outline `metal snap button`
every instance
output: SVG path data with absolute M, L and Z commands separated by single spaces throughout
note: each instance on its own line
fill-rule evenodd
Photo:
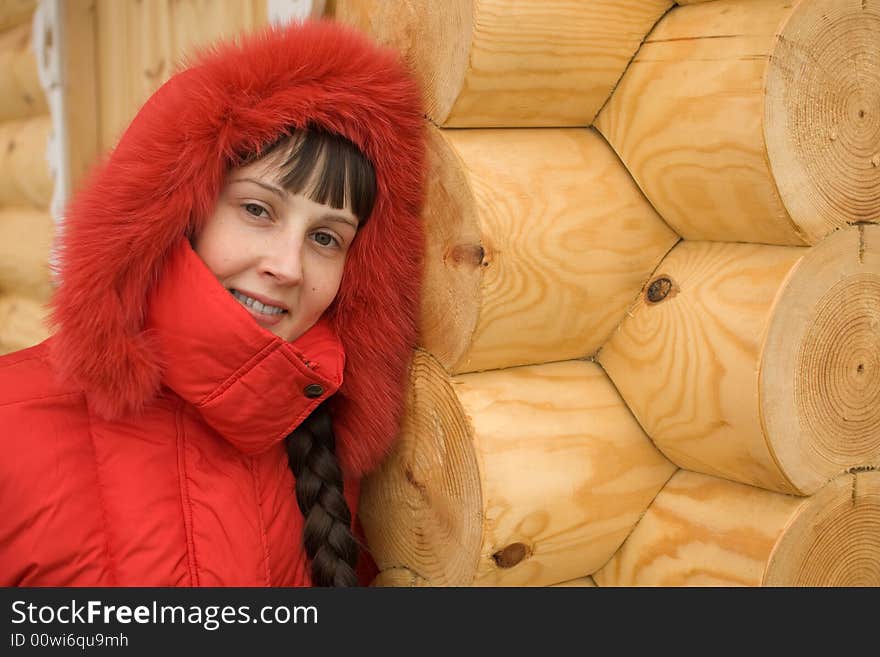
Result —
M 318 384 L 308 384 L 304 389 L 304 393 L 306 397 L 311 398 L 316 398 L 321 396 L 325 392 L 322 386 Z

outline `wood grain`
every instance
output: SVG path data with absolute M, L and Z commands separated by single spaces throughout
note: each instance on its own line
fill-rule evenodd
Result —
M 32 47 L 31 22 L 26 22 L 13 28 L 0 32 L 0 122 L 45 114 L 49 111 L 38 76 L 36 58 Z
M 622 548 L 593 578 L 599 586 L 873 586 L 880 584 L 880 473 L 873 471 L 840 474 L 811 497 L 793 497 L 680 469 L 658 495 Z
M 810 495 L 832 478 L 854 467 L 880 466 L 880 226 L 865 225 L 839 230 L 811 248 L 682 241 L 662 262 L 644 294 L 597 357 L 658 447 L 680 467 L 782 492 Z M 650 293 L 670 292 L 652 302 Z
M 821 0 L 793 3 L 776 0 L 719 0 L 673 9 L 660 21 L 644 43 L 595 124 L 621 157 L 659 213 L 684 238 L 696 240 L 740 241 L 786 245 L 814 244 L 832 229 L 853 221 L 876 221 L 880 213 L 880 169 L 872 160 L 880 147 L 877 136 L 880 123 L 880 52 L 875 43 L 880 24 L 880 7 L 855 0 Z
M 22 24 L 30 21 L 37 6 L 37 0 L 0 0 L 0 30 L 5 30 Z
M 365 30 L 375 39 L 398 50 L 421 80 L 426 95 L 428 116 L 437 124 L 446 127 L 490 127 L 589 126 L 647 33 L 663 13 L 672 5 L 671 0 L 643 0 L 637 3 L 623 0 L 567 0 L 550 3 L 543 0 L 456 0 L 439 3 L 426 0 L 336 0 L 335 18 Z
M 865 466 L 880 467 L 880 225 L 860 225 L 834 232 L 806 253 L 788 278 L 776 302 L 764 342 L 760 367 L 760 405 L 762 422 L 776 461 L 783 463 L 800 490 L 812 491 L 842 471 Z
M 759 365 L 763 336 L 772 313 L 774 300 L 791 269 L 804 254 L 805 248 L 687 241 L 680 242 L 661 263 L 648 286 L 616 332 L 598 354 L 598 359 L 656 446 L 681 467 L 776 490 L 796 492 L 768 450 L 759 415 Z
M 789 213 L 813 243 L 835 229 L 853 222 L 880 222 L 880 4 L 861 0 L 812 0 L 801 2 L 780 31 L 766 74 L 766 98 L 763 121 L 767 155 L 779 193 Z
M 650 443 L 601 369 L 594 362 L 574 361 L 448 377 L 435 359 L 421 349 L 416 353 L 410 397 L 403 432 L 395 450 L 379 470 L 364 481 L 360 511 L 367 537 L 380 570 L 394 570 L 403 581 L 422 581 L 431 585 L 543 586 L 581 577 L 599 568 L 616 551 L 651 500 L 675 469 Z
M 472 582 L 480 550 L 483 520 L 480 476 L 470 427 L 450 379 L 438 362 L 426 352 L 417 349 L 411 366 L 406 405 L 399 437 L 392 451 L 379 468 L 363 479 L 358 513 L 374 560 L 380 572 L 379 585 L 464 585 Z
M 53 234 L 53 221 L 47 212 L 24 208 L 2 208 L 0 212 L 0 294 L 12 294 L 31 297 L 40 301 L 46 301 L 51 291 L 48 263 L 49 252 Z
M 31 298 L 12 295 L 0 294 L 0 355 L 27 348 L 39 343 L 48 337 L 49 333 L 44 321 L 48 313 L 46 307 L 39 301 Z
M 880 586 L 880 471 L 854 468 L 850 473 L 840 475 L 826 485 L 799 507 L 797 516 L 789 521 L 782 536 L 775 546 L 764 574 L 762 583 L 767 586 L 849 587 L 861 586 L 874 587 Z
M 54 186 L 46 157 L 47 145 L 51 130 L 51 120 L 47 114 L 24 119 L 0 122 L 0 170 L 3 174 L 0 178 L 0 206 L 23 206 L 46 210 L 50 203 Z
M 585 129 L 431 130 L 430 170 L 425 216 L 428 236 L 421 325 L 422 343 L 450 372 L 467 372 L 584 357 L 595 352 L 619 322 L 655 266 L 678 238 L 656 215 L 613 152 L 595 131 Z
M 68 172 L 71 192 L 77 190 L 90 167 L 96 162 L 101 151 L 97 49 L 98 45 L 96 0 L 66 0 L 62 17 L 65 32 L 64 53 L 62 59 L 63 73 L 66 83 L 64 87 L 65 121 L 67 129 Z
M 153 92 L 175 72 L 186 64 L 187 58 L 197 50 L 221 38 L 232 38 L 240 32 L 249 31 L 266 22 L 265 3 L 259 0 L 157 0 L 153 2 L 134 2 L 130 0 L 97 0 L 97 28 L 101 150 L 112 147 L 140 107 Z

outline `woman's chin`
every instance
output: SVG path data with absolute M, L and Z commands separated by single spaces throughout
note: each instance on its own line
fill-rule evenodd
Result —
M 271 332 L 288 342 L 293 342 L 307 332 L 316 322 L 311 322 L 304 326 L 301 322 L 289 322 L 285 321 L 271 327 L 265 327 Z

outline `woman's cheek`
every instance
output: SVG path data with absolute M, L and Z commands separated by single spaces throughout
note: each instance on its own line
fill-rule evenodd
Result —
M 335 296 L 341 282 L 345 261 L 344 254 L 340 254 L 335 257 L 329 257 L 316 255 L 311 259 L 310 264 L 312 268 L 313 274 L 310 285 L 310 291 L 319 296 L 329 296 L 328 304 Z

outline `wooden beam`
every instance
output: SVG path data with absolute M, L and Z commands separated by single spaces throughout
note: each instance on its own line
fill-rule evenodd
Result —
M 65 118 L 67 127 L 69 180 L 71 191 L 76 191 L 90 167 L 96 162 L 101 151 L 99 127 L 101 120 L 98 80 L 97 18 L 95 0 L 67 0 L 62 6 L 62 19 L 64 27 L 64 53 L 63 62 Z
M 48 300 L 51 288 L 48 264 L 49 251 L 54 231 L 53 221 L 48 212 L 25 208 L 1 208 L 0 213 L 0 294 L 12 294 L 31 297 L 41 301 Z
M 454 585 L 514 585 L 543 586 L 580 577 L 601 567 L 619 547 L 675 468 L 653 447 L 604 373 L 595 363 L 573 361 L 449 377 L 431 354 L 418 350 L 413 366 L 407 412 L 398 444 L 379 470 L 364 480 L 359 512 L 376 563 L 386 581 Z
M 577 358 L 594 354 L 617 326 L 654 268 L 678 239 L 646 201 L 617 157 L 593 129 L 433 130 L 429 134 L 429 177 L 425 217 L 428 236 L 421 325 L 422 343 L 449 371 L 458 373 Z
M 447 127 L 490 127 L 585 126 L 591 123 L 649 30 L 672 4 L 672 0 L 590 0 L 568 0 L 549 3 L 544 0 L 444 0 L 336 0 L 334 9 L 337 20 L 355 25 L 379 41 L 398 50 L 421 81 L 425 92 L 428 115 L 435 124 Z
M 49 110 L 38 74 L 36 58 L 32 44 L 32 29 L 30 21 L 0 33 L 0 121 L 14 120 L 36 115 L 47 114 Z
M 48 209 L 53 191 L 54 183 L 50 175 L 49 165 L 46 158 L 47 146 L 51 129 L 51 121 L 49 115 L 41 115 L 19 120 L 0 122 L 0 171 L 4 171 L 0 183 L 0 205 L 9 206 L 28 206 L 38 209 Z
M 877 221 L 880 213 L 880 146 L 876 140 L 880 127 L 880 60 L 876 36 L 880 33 L 880 5 L 859 0 L 811 0 L 805 3 L 776 0 L 718 0 L 673 9 L 661 20 L 643 44 L 596 123 L 662 217 L 685 239 L 793 245 L 812 245 L 833 230 L 852 222 Z
M 48 337 L 49 333 L 45 323 L 48 312 L 44 304 L 32 298 L 2 294 L 0 298 L 0 355 L 27 348 L 39 343 Z
M 0 0 L 0 30 L 5 30 L 22 24 L 30 21 L 37 6 L 37 0 Z
M 809 495 L 842 470 L 880 464 L 880 255 L 880 226 L 868 225 L 837 231 L 812 248 L 683 241 L 664 259 L 638 301 L 597 357 L 656 446 L 681 467 L 774 490 Z
M 815 494 L 807 498 L 784 495 L 691 472 L 680 470 L 664 487 L 619 552 L 593 576 L 599 586 L 794 586 L 827 587 L 880 586 L 880 471 L 858 471 L 840 474 Z

